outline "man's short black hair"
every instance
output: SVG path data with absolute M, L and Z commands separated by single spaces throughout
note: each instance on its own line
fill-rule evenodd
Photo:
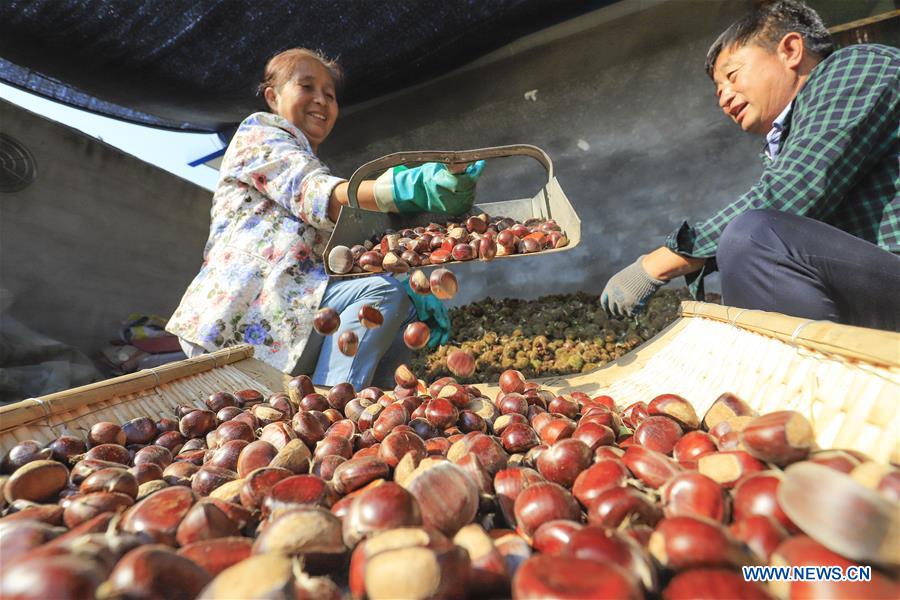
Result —
M 707 54 L 705 66 L 706 73 L 712 78 L 715 63 L 722 50 L 734 47 L 742 47 L 752 42 L 773 51 L 785 35 L 791 32 L 797 32 L 802 36 L 806 49 L 814 53 L 822 60 L 836 49 L 829 33 L 818 14 L 801 0 L 776 0 L 759 4 L 751 13 L 734 23 L 724 31 L 712 45 Z

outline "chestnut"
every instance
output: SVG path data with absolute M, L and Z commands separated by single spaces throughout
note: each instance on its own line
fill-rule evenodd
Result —
M 409 389 L 415 389 L 418 385 L 418 380 L 414 374 L 407 365 L 402 364 L 394 371 L 394 379 L 398 386 Z
M 409 414 L 404 405 L 400 403 L 395 403 L 386 407 L 379 413 L 372 426 L 372 431 L 375 438 L 378 442 L 382 442 L 394 428 L 399 425 L 405 425 L 409 420 Z
M 606 446 L 613 445 L 616 440 L 615 432 L 608 426 L 589 421 L 578 425 L 572 433 L 571 438 L 583 442 L 593 451 L 602 446 Z
M 672 450 L 672 455 L 674 459 L 684 466 L 691 466 L 695 465 L 698 458 L 703 455 L 717 450 L 716 444 L 712 437 L 707 433 L 702 431 L 689 431 L 682 436 L 675 444 Z
M 675 420 L 684 430 L 693 430 L 698 428 L 700 423 L 699 419 L 692 405 L 684 398 L 675 394 L 662 394 L 652 399 L 648 405 L 648 412 L 650 416 L 663 416 Z
M 499 386 L 502 392 L 506 394 L 516 393 L 520 394 L 525 391 L 525 384 L 526 382 L 524 376 L 520 371 L 513 369 L 507 369 L 500 375 Z
M 358 315 L 359 322 L 365 327 L 369 329 L 380 327 L 384 323 L 384 318 L 381 312 L 377 308 L 367 304 L 363 304 L 359 310 Z
M 704 454 L 697 459 L 697 470 L 701 473 L 708 476 L 719 483 L 724 487 L 730 489 L 743 478 L 753 473 L 765 470 L 765 464 L 753 457 L 745 451 L 733 450 Z
M 355 597 L 366 596 L 372 600 L 386 600 L 396 598 L 466 598 L 469 586 L 470 560 L 467 552 L 462 548 L 448 542 L 425 545 L 413 542 L 403 546 L 392 539 L 381 541 L 384 536 L 390 536 L 396 532 L 403 534 L 416 530 L 405 528 L 383 532 L 372 538 L 374 550 L 358 547 L 363 555 L 356 559 L 358 564 L 351 563 L 350 587 Z M 403 571 L 405 576 L 396 576 L 398 569 Z
M 103 444 L 116 444 L 122 446 L 126 445 L 126 435 L 119 425 L 109 422 L 100 422 L 93 425 L 90 429 L 88 435 L 88 443 L 91 447 Z
M 69 477 L 69 471 L 65 466 L 58 462 L 50 460 L 34 460 L 23 465 L 16 470 L 3 485 L 3 493 L 7 502 L 11 504 L 17 500 L 27 500 L 35 502 L 42 502 L 54 499 L 57 494 L 65 488 Z
M 477 242 L 478 244 L 477 256 L 484 261 L 490 261 L 494 259 L 498 252 L 498 243 L 493 239 L 488 237 L 484 237 Z
M 66 505 L 64 512 L 64 524 L 71 529 L 77 527 L 83 523 L 104 513 L 117 513 L 123 511 L 134 504 L 135 498 L 123 493 L 99 491 L 73 497 Z M 134 494 L 137 495 L 137 489 Z
M 570 541 L 562 550 L 561 554 L 565 556 L 615 564 L 621 567 L 638 578 L 645 590 L 654 591 L 657 586 L 657 579 L 655 569 L 648 555 L 636 542 L 623 532 L 601 528 L 597 526 L 589 525 L 572 532 Z
M 173 455 L 180 453 L 183 448 L 186 441 L 185 437 L 178 431 L 166 431 L 154 440 L 153 445 L 165 448 Z
M 435 398 L 445 399 L 459 409 L 466 409 L 469 405 L 471 401 L 470 394 L 466 391 L 465 387 L 454 382 L 451 382 L 441 387 L 440 391 Z
M 531 557 L 524 562 L 513 577 L 512 588 L 513 597 L 520 600 L 536 600 L 549 598 L 564 599 L 585 599 L 618 598 L 634 600 L 644 597 L 636 579 L 622 568 L 610 562 L 601 562 L 568 556 L 538 554 Z
M 386 436 L 379 446 L 378 454 L 379 458 L 383 461 L 391 468 L 396 467 L 402 457 L 410 453 L 414 454 L 414 460 L 421 460 L 427 456 L 427 452 L 424 441 L 416 434 L 412 432 L 400 431 L 396 429 Z M 388 473 L 386 473 L 382 477 L 387 477 Z
M 309 447 L 315 447 L 316 443 L 325 438 L 326 431 L 321 422 L 310 412 L 298 412 L 292 419 L 291 426 L 297 437 L 305 443 Z
M 85 453 L 87 449 L 85 442 L 79 438 L 72 436 L 62 435 L 49 444 L 47 447 L 51 452 L 53 460 L 67 464 L 72 456 Z
M 697 472 L 691 471 L 677 474 L 671 477 L 661 489 L 661 497 L 665 516 L 669 517 L 686 515 L 703 517 L 720 522 L 724 522 L 728 516 L 727 499 L 724 491 L 720 485 L 711 479 Z
M 358 350 L 359 344 L 359 340 L 357 334 L 351 330 L 347 330 L 340 334 L 337 342 L 339 351 L 346 356 L 354 356 Z
M 734 521 L 741 521 L 755 515 L 761 515 L 770 517 L 788 530 L 794 532 L 800 531 L 784 512 L 778 500 L 778 490 L 784 479 L 784 475 L 781 471 L 765 470 L 753 473 L 740 480 L 733 490 L 733 507 Z
M 105 578 L 106 572 L 101 563 L 86 557 L 73 554 L 64 554 L 42 558 L 38 560 L 24 560 L 8 564 L 4 561 L 4 568 L 0 576 L 0 595 L 4 598 L 94 598 L 98 588 Z
M 622 412 L 622 419 L 625 425 L 633 429 L 637 427 L 640 423 L 642 421 L 649 416 L 648 404 L 642 401 L 638 401 L 626 407 Z
M 731 537 L 721 524 L 708 519 L 689 516 L 676 516 L 664 519 L 659 522 L 649 540 L 648 549 L 662 566 L 676 571 L 702 567 L 737 567 L 751 562 L 749 557 L 738 542 Z
M 350 272 L 354 264 L 354 257 L 350 248 L 342 245 L 336 245 L 331 250 L 328 255 L 327 261 L 328 267 L 333 273 L 340 274 L 345 274 Z
M 457 261 L 466 261 L 475 258 L 475 252 L 471 246 L 467 243 L 461 243 L 463 242 L 455 244 L 451 251 L 452 258 Z
M 556 519 L 567 519 L 577 521 L 581 521 L 581 511 L 578 503 L 569 491 L 555 483 L 545 481 L 536 483 L 525 488 L 517 496 L 514 505 L 515 520 L 517 529 L 525 536 L 530 537 L 541 523 Z
M 588 508 L 588 520 L 590 524 L 608 528 L 617 528 L 627 519 L 628 523 L 632 525 L 643 524 L 653 526 L 663 517 L 662 512 L 659 507 L 649 496 L 631 487 L 611 487 L 597 495 Z
M 434 296 L 441 300 L 449 300 L 457 293 L 458 285 L 455 275 L 449 270 L 445 268 L 438 268 L 433 271 L 430 276 L 429 281 L 431 292 Z M 431 259 L 434 263 L 434 252 Z
M 428 276 L 420 269 L 416 269 L 409 275 L 409 284 L 411 289 L 416 293 L 422 295 L 427 295 L 431 293 L 431 289 Z
M 473 375 L 476 367 L 475 359 L 470 352 L 459 350 L 452 350 L 447 357 L 447 365 L 449 370 L 455 375 L 459 377 L 469 377 Z
M 349 548 L 353 548 L 363 539 L 375 533 L 396 528 L 422 525 L 422 515 L 417 501 L 410 492 L 394 482 L 387 482 L 381 485 L 364 490 L 355 497 L 343 522 L 343 541 Z
M 94 472 L 83 481 L 79 487 L 80 494 L 89 494 L 95 492 L 112 492 L 121 493 L 130 496 L 132 499 L 136 497 L 139 485 L 138 481 L 134 475 L 123 468 L 106 468 Z
M 383 257 L 379 252 L 370 250 L 362 254 L 357 261 L 363 271 L 371 273 L 378 273 L 382 271 L 382 267 Z
M 250 513 L 241 507 L 219 500 L 207 498 L 199 501 L 191 507 L 182 520 L 176 531 L 176 540 L 181 547 L 189 544 L 208 539 L 239 536 L 242 528 L 246 525 L 250 518 Z
M 111 597 L 171 597 L 176 590 L 178 595 L 187 598 L 196 597 L 211 579 L 210 575 L 202 568 L 190 560 L 161 545 L 152 544 L 138 547 L 124 555 L 117 563 L 103 587 Z
M 273 487 L 280 481 L 286 478 L 294 476 L 292 472 L 286 469 L 277 467 L 264 467 L 255 470 L 242 479 L 243 483 L 240 490 L 240 504 L 245 508 L 252 511 L 260 509 L 262 507 L 264 499 L 269 495 Z
M 697 568 L 678 573 L 672 578 L 662 592 L 662 597 L 668 600 L 716 600 L 722 598 L 740 598 L 746 600 L 769 600 L 773 597 L 760 585 L 746 580 L 740 572 L 725 568 Z
M 571 520 L 551 520 L 540 525 L 534 533 L 532 543 L 534 550 L 543 554 L 554 555 L 562 553 L 570 541 L 574 533 L 584 528 L 584 524 Z
M 634 430 L 634 439 L 636 443 L 649 449 L 665 454 L 670 454 L 683 433 L 682 427 L 675 421 L 667 417 L 651 415 L 644 419 Z
M 478 509 L 478 490 L 475 484 L 462 468 L 446 460 L 426 465 L 424 460 L 401 485 L 416 498 L 422 514 L 423 522 L 426 526 L 433 527 L 447 535 L 453 535 L 461 528 L 473 520 Z
M 307 506 L 320 506 L 329 509 L 336 501 L 338 496 L 336 491 L 323 479 L 317 475 L 302 474 L 284 478 L 276 483 L 264 497 L 262 509 L 262 516 L 270 521 L 276 519 L 282 514 L 295 508 Z
M 323 307 L 316 312 L 313 319 L 313 327 L 320 335 L 331 335 L 337 331 L 341 323 L 340 315 L 333 308 L 327 307 Z
M 771 555 L 782 541 L 788 538 L 789 534 L 782 526 L 769 516 L 761 515 L 752 515 L 741 520 L 735 520 L 729 527 L 729 531 L 734 538 L 742 542 L 758 557 L 760 562 L 768 564 Z
M 208 496 L 216 489 L 227 482 L 232 481 L 238 478 L 238 474 L 233 471 L 219 467 L 211 466 L 207 465 L 200 468 L 193 476 L 191 480 L 191 488 L 199 497 Z
M 746 425 L 740 433 L 740 441 L 749 454 L 762 461 L 772 463 L 782 467 L 806 458 L 815 443 L 815 439 L 811 424 L 803 415 L 795 411 L 778 411 L 756 417 Z
M 452 260 L 451 249 L 445 249 L 442 244 L 442 247 L 433 251 L 428 257 L 428 264 L 442 264 Z
M 268 424 L 260 431 L 259 438 L 260 441 L 266 441 L 270 443 L 278 450 L 282 448 L 289 442 L 297 437 L 293 430 L 287 422 L 281 420 L 277 420 Z
M 347 494 L 361 488 L 378 479 L 385 479 L 389 477 L 392 465 L 381 457 L 379 452 L 379 456 L 368 456 L 356 458 L 340 463 L 334 471 L 331 478 L 333 490 L 341 495 Z M 422 456 L 424 456 L 424 444 L 422 444 Z M 403 435 L 399 432 L 391 435 Z
M 205 540 L 201 540 L 182 546 L 177 552 L 180 556 L 184 556 L 198 565 L 214 577 L 230 567 L 250 557 L 253 540 L 245 537 L 223 537 Z
M 283 447 L 279 450 L 275 457 L 271 459 L 269 466 L 283 468 L 297 474 L 309 473 L 311 454 L 309 449 L 301 439 L 295 439 L 290 441 Z
M 612 458 L 606 458 L 599 460 L 581 472 L 576 478 L 572 487 L 573 494 L 576 498 L 585 508 L 589 507 L 598 496 L 607 490 L 616 487 L 624 487 L 628 482 L 630 475 L 629 471 L 620 460 Z
M 301 399 L 310 394 L 316 393 L 310 377 L 307 375 L 298 375 L 290 379 L 287 386 L 288 394 L 290 399 L 294 404 L 299 406 Z
M 126 445 L 141 444 L 147 444 L 157 436 L 156 425 L 152 420 L 147 417 L 139 417 L 128 421 L 122 425 L 122 429 L 126 436 Z
M 133 466 L 128 470 L 135 478 L 138 485 L 139 486 L 150 481 L 163 479 L 163 469 L 158 465 L 154 463 L 144 463 L 142 464 Z
M 455 405 L 445 398 L 438 397 L 433 399 L 429 402 L 425 412 L 426 419 L 436 427 L 440 429 L 444 429 L 455 424 L 458 418 L 459 412 Z
M 175 547 L 176 543 L 175 537 L 178 526 L 185 515 L 194 503 L 196 497 L 189 487 L 179 485 L 160 490 L 140 501 L 125 512 L 120 526 L 123 531 L 137 534 L 153 542 Z
M 243 478 L 256 469 L 263 467 L 268 466 L 272 459 L 277 455 L 278 451 L 271 443 L 261 440 L 257 440 L 250 443 L 241 450 L 236 465 L 239 477 Z
M 217 424 L 215 414 L 211 411 L 207 410 L 197 409 L 190 412 L 180 419 L 179 424 L 179 430 L 182 435 L 188 438 L 205 436 L 209 432 L 215 429 Z
M 565 417 L 561 416 L 554 417 L 551 415 L 550 421 L 545 425 L 540 428 L 539 434 L 543 443 L 550 445 L 555 444 L 557 441 L 571 437 L 576 428 L 575 422 Z
M 153 463 L 158 464 L 164 470 L 173 460 L 172 454 L 169 449 L 158 445 L 149 445 L 142 448 L 135 453 L 132 461 L 134 465 L 139 465 L 145 463 Z
M 342 411 L 347 403 L 354 398 L 356 394 L 353 385 L 347 382 L 343 382 L 332 386 L 327 395 L 328 402 L 330 407 Z
M 536 432 L 529 426 L 526 423 L 520 422 L 504 426 L 501 433 L 501 441 L 505 450 L 510 453 L 521 453 L 526 452 L 531 448 L 540 444 L 540 439 Z M 522 415 L 514 414 L 516 415 L 508 415 L 509 417 Z
M 622 458 L 623 462 L 635 476 L 648 486 L 657 489 L 666 483 L 669 479 L 683 470 L 675 461 L 663 454 L 642 446 L 629 446 Z
M 593 454 L 589 446 L 579 440 L 568 438 L 556 442 L 545 451 L 541 453 L 536 462 L 537 469 L 547 480 L 561 485 L 566 488 L 570 488 L 580 473 L 592 464 Z

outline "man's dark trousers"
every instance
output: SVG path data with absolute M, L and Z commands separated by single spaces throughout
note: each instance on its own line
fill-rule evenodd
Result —
M 729 306 L 777 312 L 799 317 L 895 331 L 900 330 L 900 257 L 864 240 L 817 220 L 771 209 L 749 210 L 730 222 L 720 238 L 716 259 L 721 276 L 723 302 Z

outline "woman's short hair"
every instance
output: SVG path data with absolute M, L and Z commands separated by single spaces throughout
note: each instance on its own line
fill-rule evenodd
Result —
M 301 60 L 308 59 L 316 60 L 328 70 L 336 86 L 339 87 L 343 78 L 343 72 L 337 61 L 329 58 L 319 51 L 303 48 L 292 48 L 278 53 L 269 59 L 265 67 L 263 80 L 258 85 L 258 94 L 263 95 L 267 87 L 278 87 L 289 81 L 296 71 L 297 65 Z
M 759 3 L 753 11 L 727 28 L 710 47 L 706 57 L 705 70 L 708 76 L 712 79 L 715 63 L 723 49 L 742 47 L 752 42 L 773 51 L 785 35 L 791 32 L 797 32 L 802 36 L 805 48 L 823 59 L 832 53 L 835 49 L 833 41 L 826 27 L 818 14 L 801 0 L 776 0 Z

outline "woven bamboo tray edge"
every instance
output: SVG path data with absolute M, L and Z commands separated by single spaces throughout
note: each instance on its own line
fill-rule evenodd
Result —
M 35 398 L 26 399 L 19 402 L 0 407 L 0 434 L 20 426 L 115 397 L 139 393 L 182 378 L 206 372 L 219 367 L 252 358 L 254 353 L 252 345 L 239 345 L 194 358 L 170 363 L 152 369 L 148 369 Z

